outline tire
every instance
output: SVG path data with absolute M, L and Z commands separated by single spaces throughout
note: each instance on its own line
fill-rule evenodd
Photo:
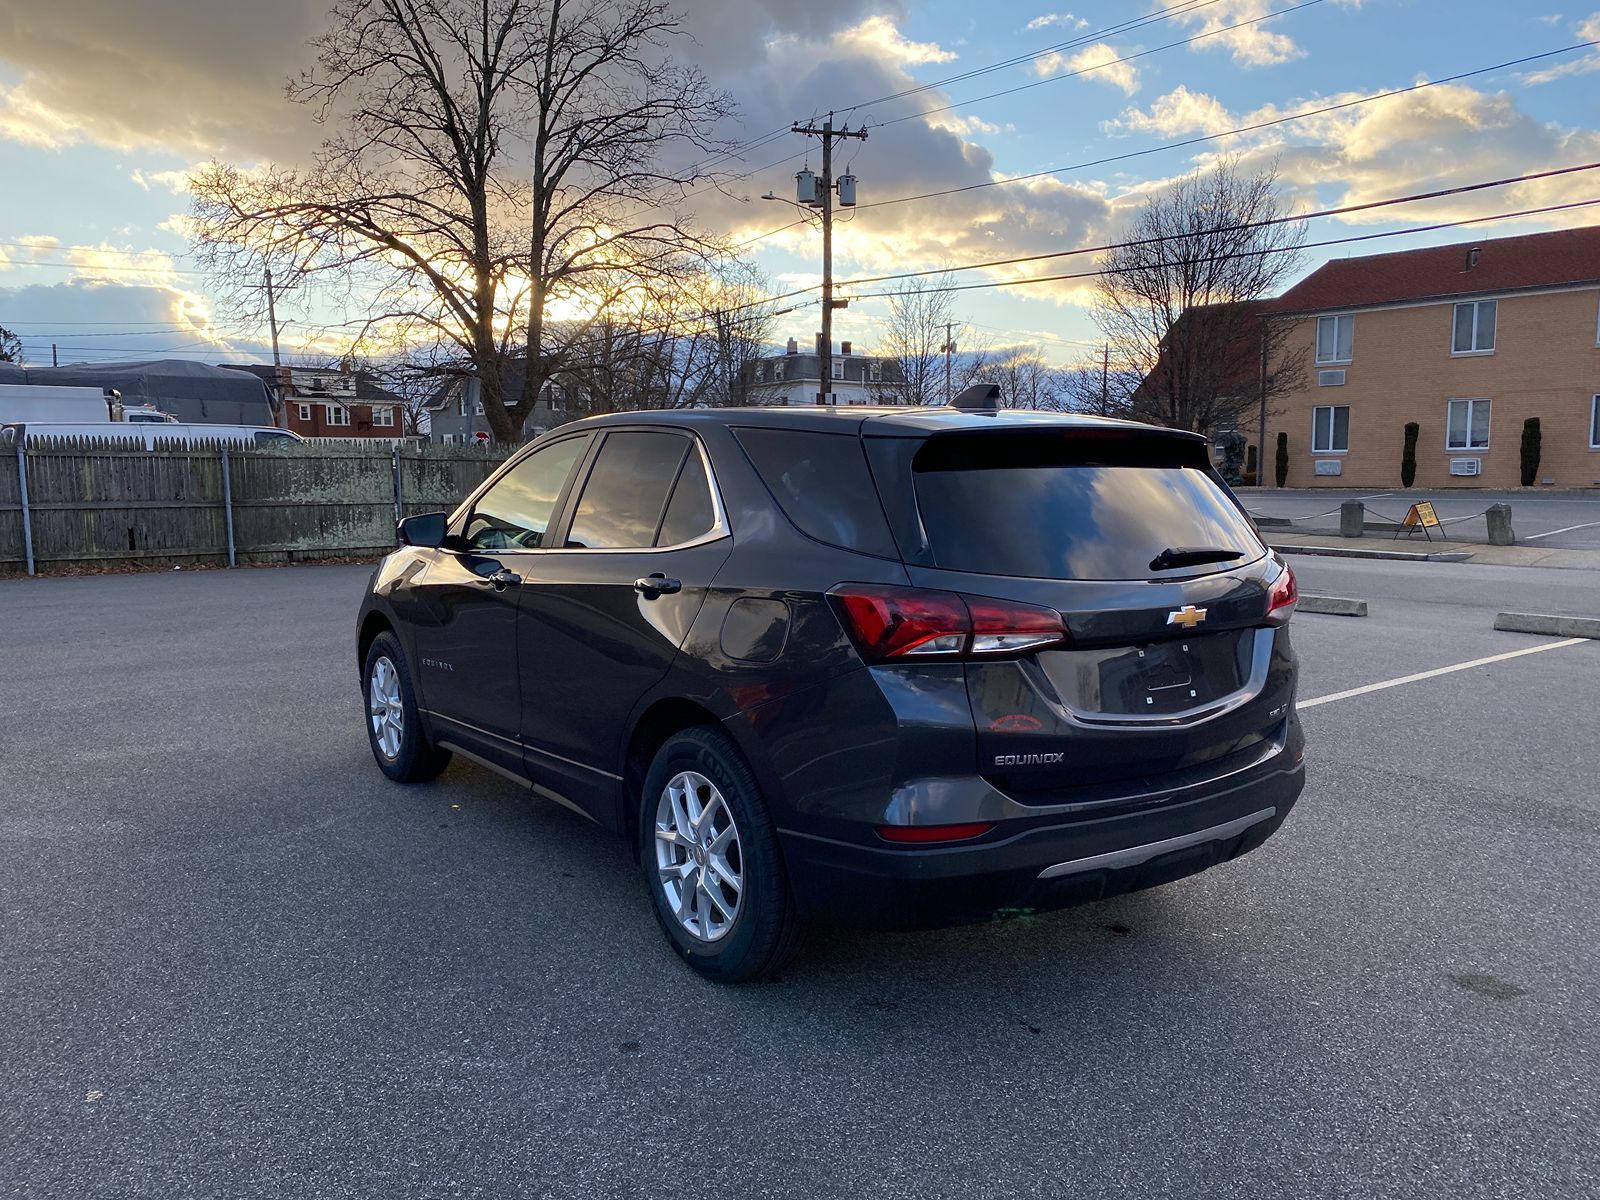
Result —
M 434 779 L 449 765 L 451 754 L 435 747 L 426 740 L 405 655 L 397 637 L 391 632 L 383 632 L 370 645 L 363 668 L 363 694 L 369 743 L 378 766 L 390 779 L 402 783 L 418 783 Z
M 639 807 L 640 857 L 655 914 L 675 951 L 694 969 L 718 982 L 737 983 L 772 975 L 784 965 L 798 947 L 803 930 L 792 899 L 776 833 L 751 770 L 731 740 L 717 728 L 696 727 L 673 736 L 658 751 L 646 775 Z M 738 889 L 731 887 L 730 868 L 738 878 Z

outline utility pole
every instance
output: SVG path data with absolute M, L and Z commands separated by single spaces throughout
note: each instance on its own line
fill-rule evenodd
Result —
M 1104 343 L 1103 348 L 1101 389 L 1100 394 L 1100 416 L 1109 416 L 1109 386 L 1108 382 L 1109 370 L 1109 343 Z
M 952 403 L 952 364 L 953 354 L 956 348 L 953 339 L 953 322 L 946 322 L 946 338 L 941 348 L 945 356 L 944 402 L 947 407 Z
M 819 388 L 815 404 L 827 405 L 832 380 L 832 313 L 834 309 L 846 307 L 849 301 L 834 301 L 832 271 L 832 217 L 834 192 L 837 185 L 841 207 L 850 207 L 855 205 L 855 176 L 847 174 L 835 183 L 832 171 L 833 142 L 840 138 L 866 139 L 867 130 L 834 130 L 831 113 L 821 127 L 795 124 L 790 131 L 822 139 L 822 174 L 819 180 L 808 169 L 797 173 L 797 198 L 800 204 L 821 208 L 823 232 L 823 271 L 821 329 L 819 352 Z
M 58 365 L 57 345 L 52 342 L 52 367 L 57 367 Z
M 275 417 L 279 427 L 287 428 L 287 407 L 279 379 L 279 370 L 281 363 L 279 348 L 278 326 L 275 311 L 275 300 L 271 270 L 268 265 L 265 269 L 265 286 L 273 351 L 274 375 L 274 389 L 278 395 L 278 410 Z

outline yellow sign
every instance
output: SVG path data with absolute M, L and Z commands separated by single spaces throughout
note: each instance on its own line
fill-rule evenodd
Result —
M 1431 502 L 1420 502 L 1410 506 L 1403 523 L 1403 527 L 1408 528 L 1419 526 L 1430 527 L 1441 527 L 1441 522 L 1437 515 Z

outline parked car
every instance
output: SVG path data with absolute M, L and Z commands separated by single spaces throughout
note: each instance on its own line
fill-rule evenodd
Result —
M 1303 787 L 1303 739 L 1294 708 L 1296 670 L 1287 624 L 1298 600 L 1293 572 L 1268 548 L 1212 466 L 1204 438 L 1130 423 L 1040 413 L 776 408 L 616 414 L 562 426 L 517 454 L 456 510 L 401 521 L 400 547 L 377 568 L 359 613 L 357 646 L 372 749 L 380 769 L 399 782 L 431 780 L 457 753 L 530 785 L 629 839 L 643 867 L 656 915 L 677 953 L 705 974 L 732 982 L 775 970 L 812 919 L 896 929 L 1055 909 L 1185 877 L 1257 847 L 1282 823 Z

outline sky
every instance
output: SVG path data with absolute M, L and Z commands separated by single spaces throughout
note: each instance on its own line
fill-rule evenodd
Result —
M 735 99 L 739 115 L 722 133 L 742 141 L 827 113 L 870 136 L 843 146 L 837 166 L 856 174 L 861 205 L 957 188 L 956 194 L 861 209 L 835 227 L 835 274 L 840 280 L 1071 250 L 1112 241 L 1153 191 L 1229 152 L 1250 168 L 1276 161 L 1289 204 L 1303 213 L 1600 160 L 1600 48 L 1591 47 L 1238 135 L 1227 130 L 1600 40 L 1598 1 L 1534 0 L 1530 7 L 1464 0 L 1167 0 L 1163 3 L 911 0 L 681 0 L 688 38 L 680 50 Z M 62 0 L 0 0 L 0 325 L 21 333 L 28 362 L 110 361 L 172 354 L 214 361 L 271 360 L 265 329 L 227 327 L 184 234 L 186 171 L 212 159 L 244 165 L 304 161 L 319 137 L 306 111 L 283 98 L 285 79 L 309 63 L 308 42 L 327 24 L 327 0 Z M 1053 362 L 1082 363 L 1098 353 L 1087 281 L 1019 283 L 1030 276 L 1087 268 L 1083 257 L 961 272 L 959 282 L 994 285 L 955 293 L 955 315 L 968 326 L 968 348 L 1034 346 Z M 736 178 L 694 202 L 700 225 L 732 237 L 783 292 L 818 281 L 821 236 L 809 226 L 773 233 L 795 214 L 761 194 L 792 195 L 796 169 L 820 166 L 814 143 L 788 134 L 737 159 Z M 1600 198 L 1600 170 L 1306 223 L 1313 243 Z M 1600 206 L 1308 250 L 1302 274 L 1328 258 L 1600 222 Z M 882 334 L 887 301 L 858 298 L 834 320 L 835 337 L 868 351 Z M 779 318 L 778 336 L 807 339 L 818 326 L 814 303 Z M 307 331 L 291 319 L 282 336 L 291 360 Z

